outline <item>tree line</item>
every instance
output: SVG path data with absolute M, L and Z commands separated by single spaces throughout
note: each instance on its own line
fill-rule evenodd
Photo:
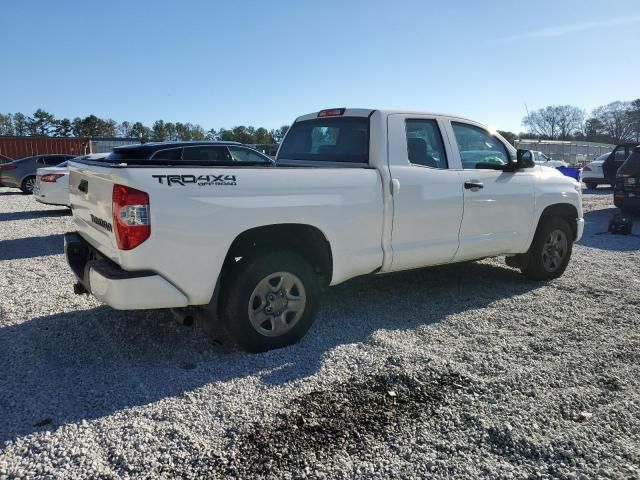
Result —
M 111 137 L 134 138 L 144 141 L 170 141 L 213 140 L 236 141 L 247 144 L 270 144 L 280 142 L 288 129 L 286 125 L 276 129 L 248 126 L 205 130 L 201 125 L 189 123 L 156 121 L 149 127 L 140 122 L 124 121 L 120 123 L 110 118 L 105 119 L 92 115 L 83 118 L 77 117 L 72 120 L 66 118 L 58 119 L 52 114 L 42 109 L 38 109 L 30 116 L 20 113 L 0 114 L 0 135 L 71 137 Z M 630 141 L 640 141 L 640 98 L 632 101 L 617 101 L 595 108 L 588 116 L 585 110 L 572 105 L 552 105 L 529 112 L 522 120 L 522 124 L 528 131 L 517 134 L 509 131 L 498 130 L 511 143 L 520 138 L 535 138 L 543 140 L 572 140 L 611 143 L 615 144 Z
M 124 121 L 120 123 L 110 118 L 105 119 L 92 115 L 83 118 L 77 117 L 72 120 L 65 118 L 58 119 L 52 114 L 42 109 L 38 109 L 30 116 L 19 112 L 4 114 L 0 113 L 0 135 L 15 136 L 83 137 L 108 137 L 135 138 L 144 141 L 174 141 L 213 140 L 236 141 L 248 144 L 270 144 L 277 143 L 281 140 L 288 129 L 286 125 L 276 129 L 269 130 L 263 127 L 243 126 L 237 126 L 229 129 L 225 128 L 205 130 L 201 125 L 191 123 L 156 121 L 149 127 L 141 122 Z
M 524 137 L 529 138 L 533 137 L 543 140 L 551 140 L 586 141 L 616 144 L 635 141 L 640 142 L 640 98 L 632 101 L 617 101 L 595 108 L 588 116 L 585 110 L 571 105 L 552 105 L 529 112 L 522 120 L 522 125 L 527 128 L 527 132 L 523 132 L 518 135 L 512 132 L 500 132 L 506 139 L 513 143 L 515 139 Z

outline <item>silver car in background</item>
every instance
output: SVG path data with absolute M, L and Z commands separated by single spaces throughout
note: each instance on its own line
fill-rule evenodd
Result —
M 32 194 L 36 181 L 37 169 L 42 167 L 55 166 L 78 155 L 60 154 L 46 154 L 27 157 L 6 163 L 0 165 L 0 186 L 20 189 L 27 194 Z
M 597 185 L 608 184 L 604 177 L 603 166 L 604 162 L 612 152 L 608 152 L 601 155 L 591 162 L 586 165 L 583 169 L 583 181 L 588 188 L 591 189 L 597 188 Z

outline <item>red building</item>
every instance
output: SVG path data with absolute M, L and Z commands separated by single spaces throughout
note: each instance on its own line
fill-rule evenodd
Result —
M 17 159 L 40 154 L 52 154 L 56 153 L 63 154 L 71 154 L 80 155 L 92 153 L 92 146 L 89 138 L 69 138 L 47 137 L 25 136 L 0 136 L 0 154 L 13 159 Z

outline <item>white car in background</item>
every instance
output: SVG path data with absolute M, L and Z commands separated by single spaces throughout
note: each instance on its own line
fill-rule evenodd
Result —
M 586 165 L 583 169 L 583 181 L 588 188 L 595 188 L 601 184 L 609 184 L 605 181 L 603 167 L 604 162 L 612 152 L 607 152 Z
M 555 168 L 560 167 L 567 167 L 570 165 L 564 161 L 558 160 L 552 160 L 550 157 L 539 151 L 531 151 L 533 155 L 534 162 L 539 165 L 544 166 Z
M 47 204 L 65 206 L 70 207 L 69 192 L 69 171 L 67 165 L 67 160 L 55 166 L 42 168 L 37 169 L 36 182 L 33 191 L 34 196 L 37 201 Z M 79 157 L 88 160 L 99 160 L 105 158 L 106 152 L 99 154 L 95 154 Z

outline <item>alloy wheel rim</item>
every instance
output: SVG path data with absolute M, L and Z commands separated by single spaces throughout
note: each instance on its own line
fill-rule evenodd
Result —
M 553 272 L 559 269 L 563 263 L 568 251 L 568 242 L 565 233 L 561 230 L 554 230 L 546 237 L 542 252 L 542 259 L 544 268 L 549 272 Z
M 25 186 L 28 192 L 33 192 L 36 181 L 32 177 L 25 182 Z
M 250 296 L 248 308 L 248 313 L 251 324 L 256 331 L 262 335 L 269 337 L 280 337 L 293 329 L 303 315 L 306 304 L 306 293 L 302 281 L 295 275 L 289 272 L 277 272 L 269 275 L 259 282 Z

